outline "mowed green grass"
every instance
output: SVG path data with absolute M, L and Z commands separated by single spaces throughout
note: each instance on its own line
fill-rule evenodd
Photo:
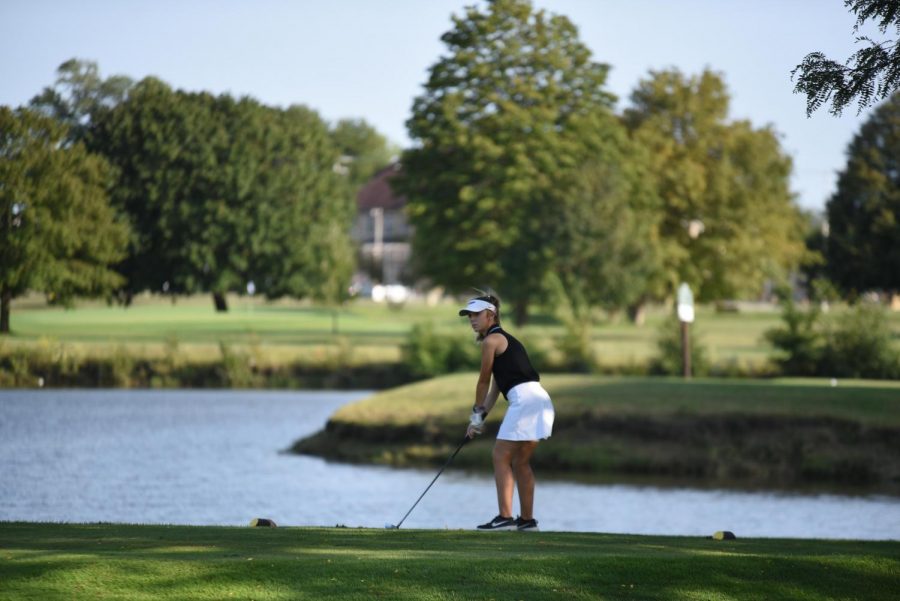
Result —
M 400 347 L 413 322 L 430 320 L 436 312 L 424 305 L 404 308 L 402 319 L 396 310 L 372 303 L 348 305 L 335 311 L 329 308 L 289 302 L 266 303 L 257 299 L 229 298 L 230 311 L 223 313 L 215 312 L 208 297 L 192 297 L 175 303 L 145 298 L 128 308 L 92 303 L 67 309 L 30 304 L 12 312 L 12 335 L 4 342 L 9 346 L 50 346 L 60 344 L 84 356 L 107 356 L 125 349 L 134 355 L 161 356 L 173 343 L 187 359 L 219 358 L 219 343 L 261 351 L 274 363 L 301 359 L 308 360 L 340 345 L 351 348 L 356 356 L 347 361 L 395 361 L 400 359 Z
M 330 360 L 339 348 L 346 363 L 391 362 L 401 359 L 401 348 L 414 324 L 431 323 L 438 329 L 465 339 L 471 336 L 466 321 L 457 316 L 458 304 L 447 300 L 432 306 L 418 300 L 398 308 L 363 300 L 352 301 L 336 309 L 293 301 L 266 302 L 262 299 L 230 295 L 228 313 L 215 313 L 210 296 L 201 295 L 172 301 L 141 295 L 131 307 L 111 306 L 95 301 L 78 303 L 74 309 L 47 306 L 37 297 L 14 302 L 11 316 L 12 334 L 0 341 L 6 348 L 65 345 L 67 351 L 84 356 L 109 356 L 126 350 L 135 356 L 160 357 L 174 344 L 187 360 L 218 359 L 220 342 L 239 348 L 252 348 L 255 354 L 273 364 L 294 361 Z M 699 307 L 694 328 L 712 363 L 749 367 L 765 365 L 774 351 L 764 339 L 764 332 L 781 324 L 778 310 L 770 307 L 739 313 L 718 313 L 711 307 Z M 643 365 L 656 354 L 660 324 L 674 318 L 664 307 L 650 307 L 645 325 L 635 326 L 620 315 L 614 318 L 600 316 L 591 330 L 592 343 L 601 364 L 612 366 Z M 533 313 L 528 324 L 519 328 L 506 319 L 505 325 L 536 352 L 555 357 L 557 340 L 566 335 L 564 327 L 552 314 L 539 309 Z M 900 344 L 900 311 L 888 314 L 891 327 Z
M 101 302 L 81 302 L 73 309 L 46 306 L 37 297 L 14 302 L 11 318 L 12 335 L 3 339 L 6 346 L 61 344 L 81 354 L 101 356 L 120 352 L 123 347 L 138 355 L 162 355 L 166 346 L 176 342 L 180 351 L 194 358 L 217 356 L 219 343 L 262 348 L 275 362 L 307 357 L 311 351 L 336 345 L 335 316 L 338 336 L 363 361 L 394 361 L 400 358 L 400 349 L 413 325 L 425 322 L 464 338 L 470 336 L 466 322 L 457 316 L 457 304 L 447 300 L 432 307 L 423 302 L 411 302 L 399 309 L 367 301 L 354 301 L 336 309 L 289 301 L 270 302 L 231 295 L 228 313 L 215 313 L 209 296 L 198 296 L 170 301 L 153 297 L 139 297 L 131 307 L 108 306 Z M 763 363 L 772 351 L 762 338 L 764 332 L 780 323 L 777 310 L 742 313 L 720 313 L 702 306 L 695 327 L 713 362 Z M 601 320 L 592 330 L 592 342 L 602 363 L 612 365 L 642 363 L 655 355 L 659 324 L 672 316 L 661 307 L 651 308 L 645 325 L 636 326 L 621 318 Z M 516 327 L 509 322 L 506 326 L 537 349 L 553 354 L 555 340 L 565 335 L 564 327 L 551 315 L 537 311 L 526 326 Z M 900 314 L 892 317 L 892 325 L 900 335 Z
M 0 523 L 0 598 L 7 600 L 102 599 L 184 599 L 329 600 L 612 599 L 746 601 L 858 599 L 868 601 L 896 599 L 900 584 L 900 542 L 753 539 L 721 541 L 682 537 L 632 536 L 581 533 L 542 533 L 292 528 L 258 529 L 244 528 Z
M 703 379 L 612 377 L 594 375 L 546 374 L 540 379 L 552 397 L 558 415 L 576 418 L 586 412 L 596 415 L 681 415 L 726 414 L 773 415 L 800 417 L 835 417 L 871 425 L 900 426 L 900 381 L 839 380 L 834 387 L 828 379 L 780 379 L 758 380 L 732 379 Z M 440 422 L 464 421 L 473 401 L 477 374 L 473 372 L 445 376 L 380 392 L 364 400 L 342 407 L 332 416 L 334 420 L 371 425 L 376 424 L 402 425 L 420 423 L 425 420 Z M 489 420 L 500 420 L 505 406 L 501 398 L 498 402 L 501 410 L 493 412 Z

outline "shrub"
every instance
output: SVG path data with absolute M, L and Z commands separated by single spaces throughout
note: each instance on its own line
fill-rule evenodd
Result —
M 154 388 L 177 387 L 179 383 L 175 373 L 182 367 L 183 360 L 179 348 L 179 340 L 175 334 L 170 334 L 165 338 L 164 355 L 162 359 L 155 362 L 153 373 L 149 378 L 149 385 Z
M 119 344 L 109 359 L 108 366 L 108 380 L 110 384 L 115 387 L 128 388 L 132 386 L 136 360 L 129 352 L 127 347 L 123 344 Z
M 820 366 L 820 374 L 836 377 L 867 378 L 880 378 L 885 379 L 900 378 L 900 354 L 893 344 L 891 331 L 884 308 L 875 305 L 861 304 L 840 316 L 835 323 L 826 328 L 824 334 L 825 341 Z
M 560 366 L 563 371 L 579 373 L 589 373 L 597 371 L 598 361 L 592 345 L 591 329 L 588 324 L 571 320 L 565 320 L 565 335 L 556 341 L 556 346 L 562 357 Z
M 251 388 L 257 386 L 259 379 L 255 373 L 253 357 L 247 353 L 234 350 L 227 343 L 220 341 L 219 345 L 222 356 L 222 371 L 223 379 L 227 386 L 235 388 Z
M 9 356 L 9 365 L 11 377 L 11 385 L 17 387 L 27 387 L 34 386 L 34 382 L 36 378 L 32 377 L 30 366 L 29 356 L 26 350 L 22 349 L 15 349 Z
M 480 358 L 480 348 L 462 336 L 445 334 L 437 332 L 432 323 L 421 323 L 413 326 L 402 349 L 403 361 L 415 377 L 432 377 L 437 375 L 459 371 L 477 369 Z
M 784 295 L 782 315 L 784 326 L 767 331 L 765 337 L 779 352 L 774 361 L 784 375 L 820 376 L 887 379 L 900 377 L 900 353 L 894 346 L 885 310 L 875 305 L 861 304 L 840 315 L 833 323 L 822 323 L 822 314 L 815 305 L 806 311 L 798 309 L 788 295 Z
M 789 375 L 816 375 L 819 371 L 824 349 L 818 322 L 821 313 L 815 305 L 808 310 L 799 310 L 788 292 L 782 296 L 782 311 L 781 318 L 784 323 L 783 327 L 773 328 L 765 332 L 764 338 L 774 346 L 779 353 L 773 360 L 783 373 Z

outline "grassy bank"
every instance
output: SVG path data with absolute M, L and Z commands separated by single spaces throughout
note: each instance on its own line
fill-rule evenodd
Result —
M 656 378 L 625 378 L 550 374 L 541 379 L 553 397 L 557 413 L 553 437 L 539 447 L 532 464 L 543 474 L 599 480 L 638 478 L 690 480 L 713 486 L 790 488 L 807 486 L 841 489 L 850 487 L 900 493 L 900 383 L 840 381 L 833 387 L 828 381 L 806 380 L 683 380 Z M 335 412 L 322 432 L 294 444 L 293 450 L 344 461 L 407 465 L 441 464 L 462 436 L 474 393 L 475 374 L 457 374 L 385 391 Z M 456 460 L 460 467 L 490 470 L 490 445 L 503 414 L 504 400 L 489 417 L 486 435 L 471 444 Z
M 8 349 L 0 345 L 0 388 L 27 388 L 38 387 L 61 388 L 251 388 L 310 389 L 382 389 L 420 379 L 404 363 L 397 361 L 362 360 L 353 352 L 344 352 L 348 347 L 345 341 L 338 341 L 332 347 L 319 349 L 304 358 L 282 362 L 271 360 L 260 346 L 241 347 L 223 343 L 203 355 L 185 355 L 177 345 L 170 345 L 161 354 L 123 345 L 119 345 L 100 355 L 80 353 L 65 343 L 43 340 L 35 345 Z
M 273 529 L 0 523 L 0 597 L 11 600 L 96 599 L 313 599 L 317 600 L 380 599 L 438 600 L 467 599 L 572 599 L 737 600 L 856 599 L 870 601 L 895 599 L 900 583 L 900 542 L 884 542 L 755 539 L 723 541 L 678 537 L 632 536 L 573 533 L 482 533 L 478 532 L 284 528 Z

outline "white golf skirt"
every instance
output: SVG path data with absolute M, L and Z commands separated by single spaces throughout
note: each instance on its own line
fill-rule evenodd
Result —
M 538 382 L 527 382 L 518 385 L 509 390 L 507 397 L 509 404 L 496 439 L 514 441 L 533 441 L 545 439 L 551 436 L 555 413 L 550 396 Z

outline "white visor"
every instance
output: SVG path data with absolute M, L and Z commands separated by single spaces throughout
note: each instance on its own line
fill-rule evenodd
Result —
M 467 303 L 466 307 L 459 311 L 459 315 L 462 316 L 474 313 L 479 313 L 485 310 L 489 310 L 495 314 L 497 313 L 495 305 L 486 301 L 476 299 L 472 299 Z

